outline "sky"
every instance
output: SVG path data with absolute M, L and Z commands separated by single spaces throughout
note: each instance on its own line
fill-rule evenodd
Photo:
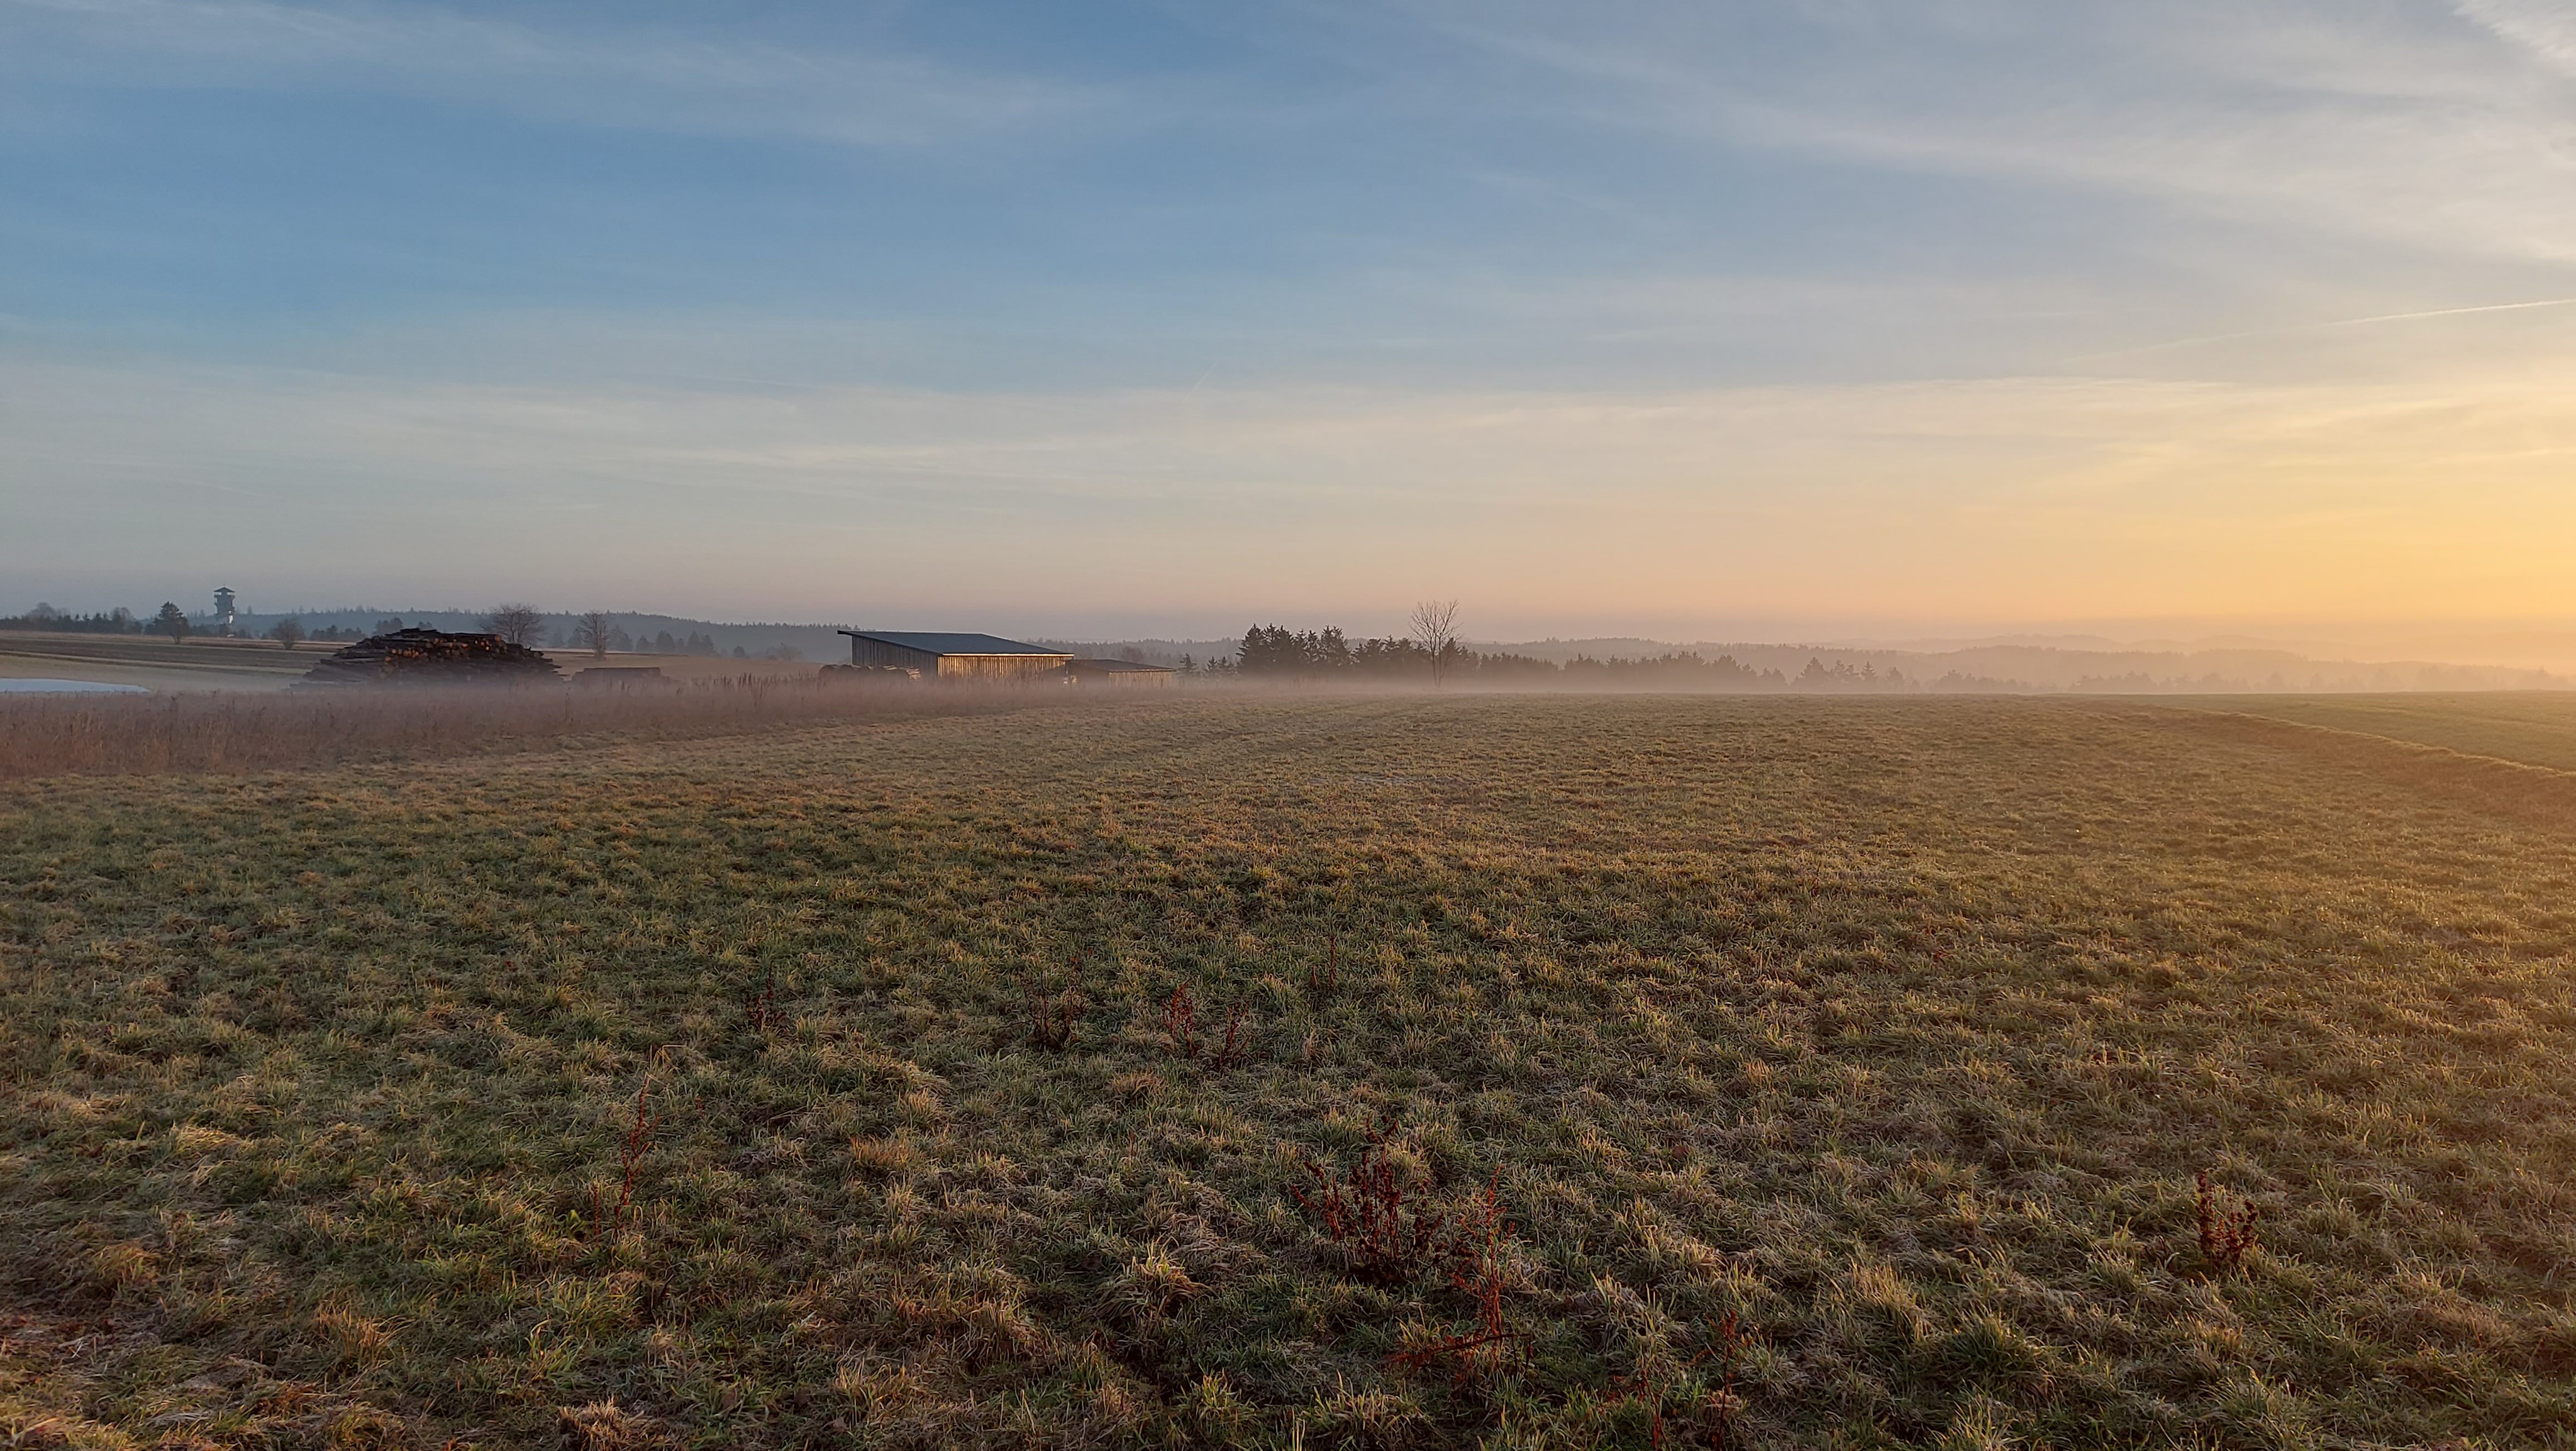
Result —
M 1874 637 L 2053 628 L 2148 634 L 2576 623 L 2576 0 L 1807 0 L 942 3 L 497 5 L 267 0 L 0 0 L 0 608 L 189 605 L 226 583 L 257 610 L 489 603 L 1105 636 L 1237 633 L 1253 619 L 1391 629 L 1416 599 L 1457 598 L 1471 636 Z

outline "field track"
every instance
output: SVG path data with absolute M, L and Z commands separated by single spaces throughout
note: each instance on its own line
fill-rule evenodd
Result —
M 2365 710 L 2309 711 L 2276 707 L 2271 711 L 2162 711 L 2149 718 L 2171 727 L 2246 744 L 2267 746 L 2321 763 L 2332 763 L 2360 776 L 2459 804 L 2471 810 L 2544 827 L 2576 829 L 2576 770 L 2560 762 L 2576 762 L 2576 716 L 2557 729 L 2525 728 L 2502 734 L 2469 722 L 2464 730 L 2427 712 L 2391 717 L 2391 713 Z M 2463 749 L 2445 741 L 2460 741 L 2510 755 Z

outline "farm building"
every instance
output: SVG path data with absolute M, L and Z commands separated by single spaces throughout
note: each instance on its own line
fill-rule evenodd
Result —
M 1072 682 L 1085 688 L 1104 687 L 1123 689 L 1148 688 L 1167 688 L 1177 672 L 1170 668 L 1117 659 L 1074 658 L 1067 661 L 1062 668 Z
M 1027 681 L 1059 675 L 1072 656 L 1064 652 L 978 633 L 841 630 L 852 641 L 850 665 L 863 668 L 891 668 L 909 671 L 923 678 L 978 681 Z

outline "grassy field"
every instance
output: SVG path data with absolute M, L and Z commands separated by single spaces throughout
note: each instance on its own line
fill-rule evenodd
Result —
M 274 691 L 290 685 L 335 646 L 309 644 L 290 650 L 273 642 L 208 638 L 175 643 L 165 637 L 0 631 L 0 678 L 53 678 L 136 685 L 157 691 Z
M 287 775 L 43 780 L 0 789 L 0 1437 L 41 1446 L 554 1445 L 2574 1446 L 2576 1427 L 2576 812 L 2560 775 L 2303 726 L 2163 707 L 2022 700 L 1185 698 Z

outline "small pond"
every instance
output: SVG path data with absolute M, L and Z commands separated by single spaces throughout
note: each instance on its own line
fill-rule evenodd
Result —
M 134 685 L 61 679 L 0 677 L 0 694 L 134 694 L 151 693 L 144 687 Z

